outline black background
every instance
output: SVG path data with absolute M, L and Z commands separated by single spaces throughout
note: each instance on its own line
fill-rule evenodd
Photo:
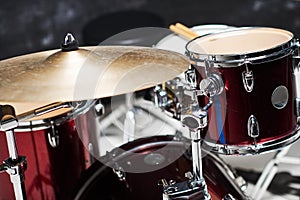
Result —
M 135 27 L 152 26 L 158 26 L 167 28 L 169 24 L 176 22 L 181 22 L 189 26 L 205 24 L 223 24 L 237 26 L 265 26 L 276 27 L 288 30 L 294 33 L 297 38 L 300 36 L 300 1 L 292 0 L 229 0 L 223 1 L 211 0 L 207 1 L 193 0 L 91 0 L 81 1 L 77 0 L 73 1 L 69 0 L 28 0 L 24 1 L 11 0 L 7 1 L 1 1 L 0 8 L 0 59 L 3 59 L 33 52 L 59 48 L 62 40 L 67 32 L 72 32 L 79 41 L 80 45 L 97 45 L 96 42 L 100 42 L 107 37 L 118 32 Z M 96 41 L 89 41 L 89 37 L 98 37 Z M 130 13 L 135 13 L 135 15 L 130 15 Z

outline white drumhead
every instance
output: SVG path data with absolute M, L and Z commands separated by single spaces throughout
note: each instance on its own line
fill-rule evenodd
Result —
M 185 39 L 175 34 L 171 34 L 167 36 L 166 36 L 155 45 L 156 48 L 167 50 L 176 51 L 176 52 L 184 54 L 185 52 L 185 47 L 188 41 L 188 40 Z M 227 30 L 234 30 L 235 28 L 231 26 L 223 25 L 200 25 L 198 26 L 192 27 L 191 29 L 201 36 L 204 35 L 221 32 Z
M 220 55 L 240 55 L 257 52 L 263 51 L 277 47 L 282 45 L 288 42 L 293 38 L 293 34 L 290 32 L 285 30 L 273 28 L 239 28 L 241 29 L 218 33 L 198 38 L 188 44 L 187 47 L 188 51 L 201 54 Z

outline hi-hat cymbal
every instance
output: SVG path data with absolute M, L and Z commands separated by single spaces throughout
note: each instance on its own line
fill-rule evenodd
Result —
M 75 101 L 107 97 L 118 95 L 148 88 L 164 82 L 173 78 L 185 71 L 189 65 L 189 61 L 182 55 L 174 52 L 145 47 L 115 46 L 97 46 L 93 47 L 83 47 L 76 50 L 70 51 L 53 50 L 30 54 L 0 61 L 0 101 L 5 102 L 46 102 L 69 101 Z

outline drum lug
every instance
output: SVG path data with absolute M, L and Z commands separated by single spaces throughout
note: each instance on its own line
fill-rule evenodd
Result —
M 257 120 L 255 116 L 253 115 L 252 115 L 248 118 L 248 122 L 247 126 L 248 130 L 248 135 L 253 138 L 254 138 L 254 142 L 256 146 L 256 139 L 259 135 L 259 125 Z
M 56 131 L 55 128 L 54 122 L 52 121 L 51 120 L 51 125 L 50 129 L 51 128 L 50 132 L 48 132 L 48 141 L 51 147 L 55 148 L 58 147 L 59 143 L 59 136 Z
M 241 67 L 241 65 L 245 65 L 246 69 L 246 71 L 242 72 L 242 78 L 244 87 L 247 92 L 252 92 L 254 87 L 254 76 L 253 71 L 249 69 L 248 64 L 251 64 L 251 62 L 246 59 L 248 58 L 243 58 L 245 59 L 243 63 L 239 64 Z
M 253 90 L 254 85 L 254 81 L 253 72 L 251 71 L 245 71 L 242 73 L 243 83 L 244 87 L 247 92 L 252 92 Z

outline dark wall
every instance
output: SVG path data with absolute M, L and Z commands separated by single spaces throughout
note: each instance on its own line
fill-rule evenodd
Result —
M 117 19 L 115 14 L 124 11 L 133 11 L 146 12 L 155 15 L 162 20 L 158 24 L 167 28 L 169 24 L 179 21 L 190 26 L 204 24 L 223 24 L 239 26 L 268 26 L 277 27 L 289 30 L 294 33 L 296 37 L 300 37 L 300 2 L 295 0 L 228 0 L 224 1 L 210 0 L 206 1 L 194 0 L 89 0 L 83 1 L 75 0 L 54 0 L 50 1 L 44 0 L 31 0 L 23 1 L 11 0 L 1 2 L 0 11 L 0 59 L 49 49 L 58 48 L 66 32 L 72 32 L 83 46 L 86 42 L 84 38 L 83 33 L 88 24 L 95 20 L 100 20 L 99 25 L 94 25 L 95 29 L 94 33 L 99 34 L 99 38 L 106 37 L 108 33 L 113 33 L 119 29 L 109 30 L 114 27 L 120 27 L 119 31 L 125 28 L 127 24 L 130 29 L 133 25 L 140 26 L 149 24 L 149 19 L 141 17 L 135 17 L 141 20 L 138 22 L 126 15 Z M 103 19 L 105 19 L 106 25 L 112 21 L 110 28 L 105 26 Z

